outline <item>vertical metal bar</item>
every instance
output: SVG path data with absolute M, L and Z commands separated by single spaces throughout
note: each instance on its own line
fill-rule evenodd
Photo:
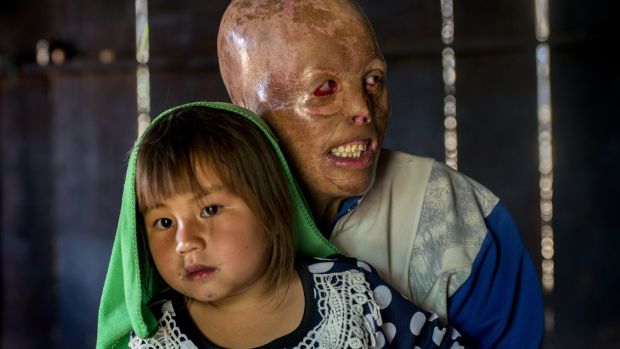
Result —
M 151 119 L 150 114 L 150 77 L 148 64 L 149 60 L 149 36 L 148 13 L 148 0 L 135 0 L 136 18 L 136 60 L 138 64 L 136 73 L 137 85 L 137 128 L 139 137 L 149 124 Z
M 444 103 L 444 138 L 445 160 L 446 164 L 456 170 L 458 167 L 458 146 L 457 129 L 455 88 L 456 76 L 456 62 L 454 50 L 450 46 L 454 39 L 453 0 L 441 0 L 442 26 L 441 34 L 443 43 L 446 45 L 442 52 L 443 77 L 445 94 Z
M 539 162 L 540 209 L 541 225 L 542 284 L 545 295 L 550 296 L 554 289 L 554 248 L 554 232 L 552 224 L 553 216 L 553 160 L 551 91 L 550 74 L 550 48 L 548 44 L 549 32 L 548 0 L 535 0 L 536 28 L 536 37 L 539 43 L 536 49 L 537 79 L 537 103 Z M 555 326 L 555 311 L 547 302 L 545 309 L 545 319 L 546 337 L 550 338 Z

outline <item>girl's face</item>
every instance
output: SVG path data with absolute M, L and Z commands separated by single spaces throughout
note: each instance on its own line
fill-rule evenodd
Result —
M 164 280 L 175 290 L 195 301 L 214 303 L 229 300 L 262 290 L 266 281 L 266 272 L 270 251 L 269 244 L 259 221 L 243 199 L 226 188 L 218 176 L 204 167 L 197 171 L 197 177 L 206 194 L 197 196 L 192 193 L 176 193 L 143 213 L 144 222 L 150 250 L 157 268 Z

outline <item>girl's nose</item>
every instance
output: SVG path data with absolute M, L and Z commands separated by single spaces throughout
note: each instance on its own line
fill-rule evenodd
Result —
M 176 249 L 177 253 L 183 255 L 190 252 L 196 248 L 192 246 L 192 244 L 187 241 L 177 239 Z
M 182 255 L 193 251 L 201 246 L 201 238 L 197 232 L 196 227 L 189 223 L 183 223 L 178 226 L 176 233 L 176 249 L 177 253 Z

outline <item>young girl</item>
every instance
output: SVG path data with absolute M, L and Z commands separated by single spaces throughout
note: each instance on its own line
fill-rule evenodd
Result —
M 338 250 L 322 236 L 312 221 L 309 211 L 275 140 L 263 122 L 249 111 L 229 104 L 204 102 L 188 104 L 171 109 L 156 118 L 132 151 L 128 167 L 118 228 L 100 306 L 97 348 L 433 348 L 461 348 L 458 331 L 440 326 L 436 316 L 418 308 L 380 279 L 373 268 L 363 262 L 337 255 Z M 296 257 L 296 249 L 303 255 L 321 256 L 325 258 Z

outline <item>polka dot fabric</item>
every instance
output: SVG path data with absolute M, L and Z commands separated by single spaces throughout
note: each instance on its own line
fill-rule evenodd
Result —
M 441 324 L 437 315 L 426 311 L 404 298 L 400 293 L 380 278 L 375 269 L 365 262 L 339 255 L 336 255 L 320 259 L 314 258 L 307 259 L 308 269 L 315 274 L 336 274 L 354 270 L 361 272 L 366 280 L 368 286 L 372 291 L 375 303 L 380 310 L 380 318 L 377 322 L 369 313 L 366 317 L 367 327 L 375 333 L 375 339 L 372 348 L 408 348 L 443 348 L 454 349 L 465 348 L 464 340 L 458 331 L 450 327 L 446 327 Z

